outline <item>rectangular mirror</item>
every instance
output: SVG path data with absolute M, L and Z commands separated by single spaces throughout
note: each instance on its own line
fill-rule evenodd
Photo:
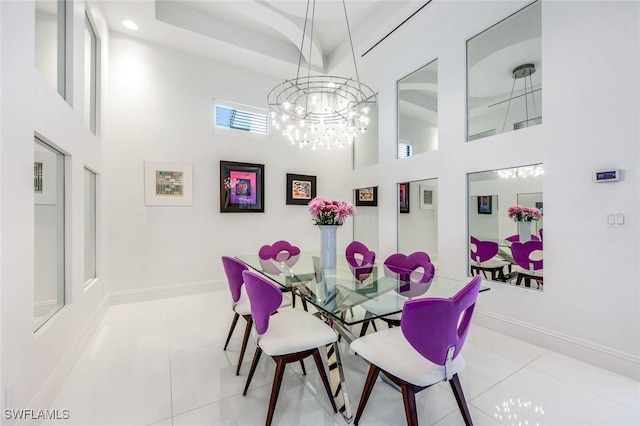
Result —
M 490 280 L 497 281 L 523 288 L 543 289 L 542 249 L 543 239 L 543 192 L 542 188 L 544 169 L 542 164 L 472 173 L 468 174 L 468 189 L 469 199 L 468 220 L 470 244 L 469 257 L 470 273 L 481 274 Z
M 438 61 L 435 60 L 426 65 L 397 82 L 398 140 L 398 158 L 405 158 L 418 154 L 438 149 Z
M 65 220 L 64 155 L 47 144 L 36 138 L 34 148 L 34 263 L 34 330 L 40 327 L 65 305 Z
M 541 2 L 539 0 L 467 41 L 467 137 L 468 141 L 540 124 L 542 120 L 542 74 L 541 51 Z

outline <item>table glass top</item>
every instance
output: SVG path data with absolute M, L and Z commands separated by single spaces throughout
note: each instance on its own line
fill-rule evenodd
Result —
M 355 324 L 366 320 L 400 313 L 406 300 L 431 297 L 442 298 L 450 298 L 466 285 L 468 281 L 440 277 L 437 272 L 433 278 L 425 283 L 420 283 L 424 272 L 420 269 L 403 273 L 392 272 L 382 264 L 369 264 L 355 267 L 349 264 L 345 256 L 337 256 L 336 268 L 322 268 L 320 260 L 319 252 L 302 252 L 298 257 L 282 261 L 260 259 L 258 255 L 245 255 L 236 257 L 253 269 L 268 277 L 286 290 L 294 289 L 315 307 L 347 325 Z M 482 286 L 480 291 L 489 290 L 487 286 Z

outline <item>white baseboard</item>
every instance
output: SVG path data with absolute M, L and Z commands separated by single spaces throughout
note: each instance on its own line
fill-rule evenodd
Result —
M 103 299 L 62 358 L 46 379 L 28 406 L 31 407 L 51 407 L 58 392 L 66 380 L 89 341 L 92 337 L 106 312 L 109 306 L 109 296 L 105 295 Z M 26 424 L 19 420 L 17 424 Z
M 226 280 L 215 280 L 213 281 L 206 281 L 190 283 L 185 283 L 158 287 L 119 291 L 110 293 L 110 304 L 113 305 L 139 302 L 159 299 L 171 297 L 182 296 L 207 292 L 214 291 L 221 288 L 220 285 L 227 286 Z
M 600 345 L 529 324 L 515 319 L 476 309 L 474 322 L 479 325 L 504 334 L 517 338 L 562 354 L 576 358 L 588 363 L 640 381 L 640 356 L 635 355 Z

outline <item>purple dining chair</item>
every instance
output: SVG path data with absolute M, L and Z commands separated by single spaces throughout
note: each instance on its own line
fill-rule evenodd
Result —
M 435 267 L 431 261 L 428 254 L 422 251 L 418 251 L 407 255 L 400 253 L 396 253 L 387 257 L 384 262 L 384 268 L 385 276 L 398 279 L 398 285 L 395 290 L 398 295 L 410 299 L 422 295 L 428 290 L 435 275 Z M 369 301 L 362 304 L 362 306 L 365 310 L 365 317 L 369 317 L 376 316 L 393 309 L 390 305 L 397 305 L 399 301 L 395 293 L 391 295 L 382 295 L 376 300 Z M 379 317 L 390 327 L 400 325 L 402 312 L 390 315 Z M 374 319 L 363 322 L 359 336 L 365 335 L 370 322 L 376 331 Z
M 358 241 L 353 241 L 345 248 L 345 256 L 352 272 L 357 280 L 361 282 L 365 280 L 371 275 L 375 261 L 376 255 L 374 251 L 368 249 L 366 245 Z
M 504 239 L 507 241 L 511 242 L 511 243 L 520 241 L 520 237 L 519 234 L 514 234 Z M 540 241 L 540 238 L 537 236 L 533 234 L 531 236 L 531 240 Z
M 334 412 L 337 411 L 324 365 L 320 356 L 319 348 L 336 342 L 337 336 L 333 329 L 315 316 L 305 311 L 293 309 L 287 309 L 276 312 L 282 302 L 282 294 L 279 288 L 263 275 L 248 270 L 243 272 L 247 293 L 251 303 L 251 314 L 253 318 L 257 335 L 256 344 L 256 349 L 243 394 L 246 395 L 260 358 L 263 352 L 275 361 L 276 367 L 266 421 L 267 426 L 271 425 L 286 365 L 293 362 L 301 362 L 309 356 L 313 356 L 319 375 L 322 381 Z
M 253 321 L 251 316 L 249 299 L 246 293 L 243 289 L 244 282 L 242 272 L 249 269 L 244 263 L 232 257 L 223 256 L 222 261 L 232 298 L 232 307 L 234 314 L 230 328 L 225 343 L 223 350 L 227 349 L 229 343 L 240 316 L 244 318 L 246 322 L 245 331 L 242 342 L 236 371 L 236 375 L 239 375 L 246 348 L 250 334 Z M 281 308 L 288 305 L 288 299 L 284 299 Z
M 475 275 L 468 284 L 450 299 L 428 298 L 406 301 L 403 308 L 401 327 L 391 328 L 356 339 L 350 345 L 351 349 L 368 362 L 370 366 L 354 421 L 355 426 L 359 423 L 380 371 L 391 381 L 401 388 L 403 397 L 407 424 L 411 426 L 418 425 L 415 394 L 444 380 L 449 382 L 465 424 L 472 425 L 472 421 L 458 375 L 466 363 L 460 353 L 468 334 L 482 278 Z
M 486 279 L 488 271 L 490 274 L 490 280 L 494 280 L 506 281 L 507 279 L 503 268 L 508 267 L 510 276 L 511 270 L 511 263 L 506 261 L 495 258 L 499 251 L 499 247 L 497 242 L 480 240 L 472 236 L 470 238 L 470 256 L 472 261 L 470 267 L 472 275 L 477 275 L 481 273 Z
M 538 288 L 543 284 L 543 242 L 538 240 L 534 240 L 523 243 L 517 242 L 512 243 L 511 248 L 512 255 L 517 264 L 516 272 L 518 273 L 516 285 L 521 285 L 523 280 L 526 287 L 530 287 L 531 280 L 535 280 L 537 284 Z
M 284 240 L 279 240 L 270 245 L 267 244 L 260 247 L 258 254 L 260 263 L 266 273 L 274 275 L 278 275 L 282 273 L 282 269 L 279 265 L 275 265 L 273 262 L 283 263 L 285 265 L 289 268 L 293 267 L 298 260 L 301 252 L 299 247 L 293 245 L 289 242 Z M 295 309 L 296 299 L 296 290 L 293 288 L 291 289 L 292 305 Z M 307 310 L 306 301 L 301 297 L 304 309 Z

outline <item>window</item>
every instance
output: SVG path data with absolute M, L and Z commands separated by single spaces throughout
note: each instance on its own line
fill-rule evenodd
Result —
M 214 102 L 215 127 L 218 128 L 234 130 L 263 135 L 267 135 L 268 131 L 266 110 L 245 106 L 232 104 L 228 102 L 222 103 Z
M 34 296 L 34 325 L 36 330 L 40 327 L 65 305 L 65 196 L 64 178 L 65 170 L 65 156 L 42 140 L 35 138 L 34 149 Z
M 88 12 L 85 16 L 85 33 L 84 48 L 85 54 L 84 77 L 84 113 L 85 123 L 92 133 L 96 134 L 97 110 L 98 63 L 99 43 L 96 33 Z
M 38 0 L 35 3 L 35 65 L 48 83 L 65 99 L 70 99 L 71 89 L 66 85 L 67 77 L 66 73 L 67 67 L 66 59 L 67 31 L 67 5 L 65 0 L 50 1 Z
M 97 277 L 97 256 L 96 254 L 97 250 L 96 201 L 96 174 L 85 167 L 84 172 L 84 280 L 86 285 Z
M 398 145 L 398 157 L 399 159 L 411 157 L 412 155 L 412 144 L 410 141 L 404 140 L 399 140 Z

